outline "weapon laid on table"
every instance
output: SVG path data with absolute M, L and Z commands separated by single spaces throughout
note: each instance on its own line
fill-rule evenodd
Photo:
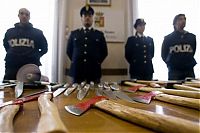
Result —
M 67 131 L 67 130 L 62 121 L 59 115 L 58 109 L 57 109 L 56 105 L 52 102 L 50 100 L 52 97 L 52 93 L 48 93 L 41 95 L 38 99 L 38 103 L 41 114 L 41 117 L 40 117 L 37 129 L 37 132 L 53 132 L 66 133 Z
M 200 88 L 193 87 L 184 85 L 174 84 L 173 87 L 177 89 L 184 90 L 197 91 L 199 91 L 200 93 Z
M 15 87 L 15 98 L 18 98 L 22 95 L 23 91 L 24 82 L 18 81 Z
M 193 87 L 181 85 L 181 82 L 179 81 L 167 81 L 165 85 L 164 84 L 165 88 L 171 89 L 176 88 L 174 89 L 187 90 L 196 91 L 200 91 L 200 89 Z M 141 86 L 145 87 L 146 85 L 138 83 L 135 83 L 129 80 L 125 80 L 120 82 L 122 83 L 120 84 L 124 85 L 133 86 L 137 86 L 141 87 Z M 145 81 L 148 82 L 153 82 L 151 81 Z
M 71 93 L 77 89 L 78 85 L 79 84 L 76 83 L 72 84 L 72 86 L 68 87 L 66 91 L 64 93 L 65 96 L 69 96 Z
M 52 86 L 49 88 L 49 87 L 46 89 L 39 91 L 35 93 L 30 94 L 23 97 L 8 101 L 0 104 L 0 108 L 1 108 L 8 105 L 12 105 L 16 104 L 14 105 L 21 104 L 22 104 L 29 101 L 35 100 L 43 93 L 49 91 L 53 91 L 62 86 L 64 84 L 60 84 Z
M 0 112 L 0 132 L 9 132 L 9 133 L 13 132 L 13 120 L 15 116 L 19 110 L 20 106 L 18 105 L 10 105 L 8 106 L 7 106 L 1 109 Z
M 158 88 L 147 87 L 139 86 L 134 86 L 136 87 L 127 88 L 129 89 L 124 89 L 124 91 L 131 92 L 135 92 L 139 90 L 140 91 L 150 92 L 153 91 L 158 91 L 168 94 L 180 96 L 192 98 L 196 98 L 199 99 L 200 97 L 200 92 L 195 91 L 181 90 L 172 89 Z
M 149 104 L 152 99 L 153 98 L 157 100 L 158 100 L 170 103 L 177 105 L 178 105 L 191 108 L 200 110 L 200 99 L 197 99 L 184 97 L 172 95 L 164 94 L 161 92 L 157 91 L 153 92 L 155 91 L 148 93 L 147 93 L 143 95 L 134 96 L 131 98 L 135 101 L 143 103 Z
M 66 90 L 66 89 L 71 85 L 67 83 L 62 87 L 58 88 L 57 90 L 53 92 L 53 97 L 56 97 Z
M 87 94 L 90 88 L 90 84 L 85 84 L 85 85 L 80 87 L 78 92 L 77 95 L 77 99 L 80 100 L 81 100 L 85 97 L 86 97 Z
M 76 115 L 80 115 L 86 111 L 93 105 L 98 108 L 118 117 L 119 118 L 126 120 L 132 123 L 146 127 L 159 132 L 174 133 L 179 132 L 184 133 L 195 132 L 195 133 L 199 131 L 199 127 L 198 123 L 183 119 L 172 116 L 161 114 L 159 114 L 152 112 L 140 109 L 138 109 L 130 107 L 113 102 L 109 100 L 105 100 L 106 98 L 101 96 L 100 97 L 96 97 L 89 100 L 85 102 L 77 104 L 78 105 L 71 105 L 65 106 L 65 108 L 68 112 Z

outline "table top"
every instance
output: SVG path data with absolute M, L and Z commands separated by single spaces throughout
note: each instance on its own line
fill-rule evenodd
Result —
M 52 99 L 52 100 L 56 105 L 59 111 L 60 116 L 69 133 L 83 133 L 81 132 L 88 133 L 106 133 L 110 132 L 125 133 L 138 132 L 147 133 L 156 132 L 149 129 L 143 127 L 118 118 L 99 109 L 94 107 L 90 109 L 81 116 L 76 116 L 69 113 L 64 109 L 64 106 L 78 103 L 87 100 L 95 95 L 94 91 L 91 89 L 86 98 L 81 101 L 76 98 L 77 91 L 73 92 L 70 96 L 66 97 L 63 93 L 57 97 Z M 116 100 L 115 102 L 128 106 L 145 110 L 153 112 L 160 114 L 164 114 L 174 116 L 196 122 L 199 122 L 199 111 L 197 110 L 179 106 L 155 100 L 152 100 L 150 104 L 136 103 L 131 103 L 121 100 Z M 14 132 L 36 132 L 38 122 L 40 117 L 40 113 L 37 100 L 35 101 L 31 101 L 23 104 L 14 119 Z M 0 90 L 0 103 L 8 101 L 14 99 L 15 94 L 13 88 L 7 88 L 3 90 Z M 42 89 L 34 88 L 36 89 L 24 88 L 23 96 L 36 92 Z M 129 92 L 129 96 L 136 95 Z M 126 87 L 122 87 L 122 89 L 124 88 Z

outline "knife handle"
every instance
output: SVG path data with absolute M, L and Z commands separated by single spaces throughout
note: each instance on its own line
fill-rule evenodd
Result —
M 165 94 L 159 94 L 155 96 L 155 99 L 158 100 L 174 104 L 182 106 L 191 108 L 200 110 L 200 99 L 189 98 L 185 97 L 178 96 Z
M 20 106 L 18 105 L 10 105 L 3 107 L 0 111 L 0 131 L 1 133 L 6 132 L 13 132 L 13 121 L 14 117 L 19 110 Z
M 99 108 L 116 116 L 123 119 L 128 121 L 154 130 L 159 132 L 172 133 L 178 133 L 176 132 L 185 133 L 198 133 L 199 131 L 199 127 L 198 123 L 176 117 L 162 114 L 159 114 L 152 112 L 140 109 L 138 109 L 126 106 L 113 102 L 109 100 L 103 100 L 101 101 L 96 103 L 95 106 L 95 107 Z
M 53 132 L 66 133 L 67 131 L 67 130 L 62 121 L 59 115 L 58 109 L 57 109 L 56 105 L 52 102 L 50 100 L 52 97 L 52 93 L 48 93 L 41 95 L 38 99 L 38 103 L 41 114 L 41 116 L 38 124 L 37 131 L 38 133 L 43 132 Z

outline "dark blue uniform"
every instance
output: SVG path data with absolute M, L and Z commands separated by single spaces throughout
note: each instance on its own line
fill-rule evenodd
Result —
M 153 76 L 154 69 L 153 68 L 152 59 L 154 56 L 154 43 L 152 38 L 151 37 L 147 37 L 131 36 L 133 37 L 129 37 L 125 46 L 125 57 L 128 62 L 130 65 L 129 72 L 132 79 L 138 79 L 147 80 L 151 80 Z
M 5 73 L 4 80 L 12 80 L 16 79 L 16 74 L 19 68 L 24 65 L 27 64 L 35 64 L 39 66 L 41 65 L 40 61 L 40 57 L 47 53 L 48 47 L 46 39 L 44 36 L 42 31 L 33 27 L 31 23 L 22 26 L 18 23 L 16 23 L 14 28 L 12 28 L 8 29 L 3 40 L 4 44 L 3 44 L 7 53 L 6 54 L 5 60 L 6 62 L 5 66 L 6 68 Z
M 72 31 L 68 41 L 67 52 L 68 55 L 71 61 L 70 76 L 72 76 L 74 81 L 73 82 L 81 83 L 79 82 L 84 81 L 90 82 L 88 81 L 94 81 L 99 82 L 101 77 L 101 64 L 106 57 L 107 55 L 107 46 L 104 35 L 103 33 L 97 30 L 93 29 L 93 28 L 87 31 L 82 28 L 83 29 L 78 29 L 74 31 Z
M 167 65 L 169 72 L 168 79 L 171 80 L 182 80 L 186 78 L 187 77 L 195 77 L 194 74 L 193 68 L 196 64 L 196 62 L 194 58 L 194 56 L 196 49 L 196 37 L 194 34 L 187 32 L 186 31 L 182 33 L 177 31 L 175 31 L 170 34 L 166 36 L 165 37 L 162 46 L 162 51 L 161 55 L 163 60 Z

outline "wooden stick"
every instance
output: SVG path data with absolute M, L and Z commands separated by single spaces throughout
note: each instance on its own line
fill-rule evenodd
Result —
M 54 132 L 65 133 L 67 132 L 67 130 L 62 121 L 59 115 L 58 109 L 57 109 L 56 105 L 52 102 L 50 100 L 52 97 L 52 93 L 48 93 L 48 94 L 41 95 L 38 99 L 39 108 L 41 113 L 41 115 L 37 129 L 37 132 L 40 133 Z
M 160 91 L 164 93 L 173 95 L 187 97 L 191 98 L 195 98 L 199 99 L 200 97 L 200 92 L 195 91 L 181 90 L 171 89 L 157 88 L 146 87 L 142 87 L 138 89 L 141 91 L 149 92 L 154 91 Z
M 14 132 L 13 129 L 13 120 L 17 112 L 19 111 L 20 105 L 10 105 L 3 107 L 0 111 L 0 132 L 10 132 L 8 133 L 12 132 L 10 133 Z
M 199 127 L 198 123 L 193 122 L 188 120 L 183 119 L 172 116 L 167 115 L 157 114 L 153 112 L 143 110 L 139 109 L 133 108 L 126 106 L 107 100 L 103 100 L 101 101 L 96 103 L 95 106 L 101 109 L 114 115 L 123 119 L 142 126 L 145 127 L 152 129 L 159 132 L 172 133 L 178 133 L 176 132 L 185 133 L 198 133 L 199 131 Z

